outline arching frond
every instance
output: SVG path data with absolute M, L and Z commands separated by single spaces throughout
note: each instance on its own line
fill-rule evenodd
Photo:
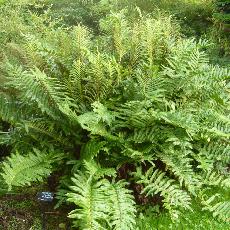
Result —
M 18 154 L 20 153 L 13 154 L 9 157 L 3 163 L 2 171 L 3 171 L 1 175 L 8 186 L 8 189 L 11 190 L 13 186 L 20 186 L 31 185 L 32 182 L 38 181 L 42 181 L 44 177 L 46 177 L 50 175 L 52 171 L 53 167 L 52 166 L 55 162 L 59 161 L 63 158 L 63 154 L 55 152 L 47 153 L 41 152 L 34 148 L 34 153 L 30 153 L 25 156 Z
M 137 172 L 133 174 L 138 178 L 137 183 L 145 185 L 144 186 L 144 188 L 142 192 L 149 196 L 160 194 L 163 198 L 164 206 L 168 210 L 173 212 L 173 209 L 182 208 L 186 209 L 190 209 L 191 199 L 187 192 L 181 189 L 176 182 L 176 181 L 167 177 L 165 172 L 161 172 L 161 171 L 152 167 L 144 174 L 142 173 L 140 168 L 138 168 Z

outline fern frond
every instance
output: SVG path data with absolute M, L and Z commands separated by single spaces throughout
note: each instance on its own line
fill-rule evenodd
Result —
M 95 178 L 93 179 L 97 180 L 106 176 L 113 177 L 115 176 L 116 172 L 114 168 L 106 168 L 102 167 L 94 161 L 88 161 L 84 160 L 84 166 L 86 171 L 90 177 Z
M 128 25 L 128 23 L 125 17 L 124 11 L 122 11 L 118 13 L 112 13 L 103 20 L 102 19 L 100 25 L 102 29 L 106 31 L 111 35 L 112 39 L 112 46 L 113 46 L 116 53 L 117 59 L 118 59 L 120 63 L 122 59 L 127 52 L 128 50 L 129 45 L 127 42 L 128 39 L 127 39 L 130 33 L 130 29 Z
M 134 134 L 132 138 L 132 140 L 136 143 L 140 143 L 149 142 L 154 143 L 156 141 L 157 137 L 159 134 L 161 130 L 160 129 L 158 126 L 152 126 L 154 127 L 150 127 L 139 129 L 134 129 Z
M 93 158 L 97 156 L 101 150 L 103 150 L 104 145 L 105 147 L 106 142 L 104 141 L 98 141 L 93 139 L 91 140 L 84 145 L 81 150 L 81 159 L 87 161 L 93 160 Z
M 215 123 L 213 127 L 211 128 L 206 128 L 206 131 L 210 133 L 212 135 L 214 136 L 212 137 L 217 137 L 222 138 L 220 137 L 226 138 L 230 138 L 230 126 L 229 124 Z
M 213 171 L 209 171 L 203 175 L 203 183 L 210 186 L 218 186 L 219 188 L 221 187 L 227 190 L 228 189 L 230 189 L 230 178 L 228 178 L 225 176 L 220 174 L 220 173 Z
M 67 83 L 66 83 L 68 91 L 69 91 L 70 95 L 80 103 L 84 102 L 83 101 L 83 98 L 84 96 L 82 82 L 84 78 L 84 70 L 85 66 L 84 65 L 80 59 L 79 59 L 73 63 L 73 66 L 70 71 L 70 79 L 67 79 Z
M 56 79 L 49 77 L 43 72 L 41 72 L 38 68 L 34 68 L 36 69 L 30 72 L 21 71 L 20 75 L 15 76 L 15 75 L 8 77 L 8 85 L 20 91 L 20 97 L 25 104 L 28 100 L 33 102 L 34 101 L 36 102 L 41 111 L 46 113 L 52 117 L 57 119 L 58 116 L 60 116 L 59 109 L 62 108 L 63 104 L 68 102 L 70 103 L 69 99 L 66 93 L 63 91 L 62 86 Z
M 157 157 L 153 154 L 154 152 L 154 146 L 150 144 L 151 145 L 147 145 L 139 150 L 135 150 L 135 149 L 128 147 L 130 146 L 125 146 L 125 148 L 122 152 L 122 154 L 130 159 L 130 160 L 136 162 L 134 161 L 142 162 L 149 161 L 149 162 L 156 158 Z
M 44 153 L 34 148 L 34 153 L 30 153 L 24 156 L 17 153 L 13 154 L 9 157 L 3 163 L 2 171 L 2 176 L 8 186 L 8 189 L 11 190 L 13 186 L 20 186 L 31 185 L 32 182 L 38 181 L 42 181 L 44 177 L 46 177 L 50 175 L 53 169 L 52 163 L 53 164 L 63 158 L 63 154 L 54 152 L 48 153 Z
M 69 143 L 67 138 L 63 136 L 61 132 L 59 133 L 56 126 L 55 128 L 53 123 L 47 119 L 46 120 L 40 119 L 33 120 L 29 121 L 24 121 L 24 126 L 25 130 L 28 134 L 32 134 L 32 133 L 44 136 L 51 137 L 55 142 L 60 143 L 64 146 L 70 146 L 71 144 Z
M 181 187 L 185 186 L 190 193 L 196 196 L 197 191 L 202 188 L 203 181 L 201 181 L 200 175 L 196 175 L 192 167 L 192 159 L 187 156 L 179 155 L 179 152 L 174 152 L 174 154 L 159 154 L 158 156 L 166 165 L 166 169 L 173 173 L 178 179 L 179 182 Z
M 58 188 L 56 193 L 55 194 L 56 200 L 57 198 L 57 203 L 55 205 L 54 209 L 57 209 L 58 208 L 63 204 L 67 202 L 67 198 L 66 194 L 70 192 L 71 192 L 69 188 L 69 187 L 71 183 L 71 178 L 68 176 L 64 176 L 60 179 Z
M 142 34 L 141 39 L 143 48 L 143 52 L 147 57 L 149 64 L 150 68 L 152 66 L 154 62 L 152 61 L 157 61 L 162 60 L 167 53 L 170 47 L 170 41 L 175 38 L 179 35 L 178 28 L 173 22 L 172 17 L 165 17 L 159 14 L 159 16 L 157 20 L 156 19 L 148 18 L 142 21 L 141 32 Z M 163 47 L 160 50 L 159 47 Z
M 24 119 L 24 113 L 22 113 L 22 107 L 21 103 L 14 99 L 6 96 L 7 95 L 1 94 L 0 95 L 0 118 L 4 121 L 8 122 L 12 124 L 14 124 L 21 120 L 23 117 Z
M 217 217 L 222 220 L 228 222 L 229 222 L 230 218 L 230 202 L 228 201 L 224 202 L 220 202 L 214 205 L 214 206 L 209 210 L 213 212 L 213 216 L 214 218 Z
M 126 188 L 127 183 L 123 181 L 114 182 L 110 183 L 107 179 L 102 179 L 105 175 L 114 176 L 115 171 L 111 169 L 104 169 L 92 162 L 85 162 L 84 163 L 86 171 L 84 172 L 78 171 L 72 179 L 74 185 L 70 187 L 73 192 L 67 194 L 68 201 L 73 203 L 79 207 L 70 213 L 69 217 L 74 219 L 74 223 L 76 227 L 81 227 L 81 229 L 90 230 L 103 229 L 130 230 L 134 228 L 135 224 L 136 209 L 134 199 L 131 193 L 131 191 Z
M 91 44 L 91 42 L 90 38 L 91 38 L 88 28 L 80 24 L 75 27 L 74 26 L 73 32 L 74 44 L 73 42 L 74 47 L 74 51 L 77 53 L 75 55 L 80 59 L 78 60 L 82 60 L 87 53 L 89 48 L 90 48 Z
M 152 104 L 151 101 L 146 100 L 148 101 L 131 101 L 124 104 L 120 104 L 122 105 L 114 111 L 116 111 L 115 115 L 120 121 L 120 125 L 125 127 L 140 128 L 146 128 L 153 125 L 156 121 L 156 117 L 152 116 L 148 111 Z
M 213 215 L 214 218 L 217 218 L 222 221 L 229 222 L 230 220 L 230 201 L 224 201 L 218 202 L 213 204 L 213 203 L 218 195 L 219 194 L 216 194 L 212 196 L 207 200 L 203 200 L 202 203 L 204 205 L 203 210 L 205 210 L 210 211 Z
M 92 105 L 93 109 L 93 112 L 88 112 L 83 114 L 79 116 L 78 117 L 77 119 L 82 128 L 87 130 L 92 133 L 91 134 L 95 135 L 99 135 L 112 139 L 116 139 L 116 137 L 110 134 L 107 129 L 111 125 L 114 120 L 114 116 L 104 105 L 99 102 L 95 101 Z
M 106 70 L 107 58 L 105 55 L 98 52 L 97 54 L 90 54 L 89 56 L 88 73 L 87 78 L 84 79 L 88 81 L 87 82 L 84 87 L 84 91 L 85 97 L 90 103 L 92 103 L 96 101 L 101 101 L 105 99 L 108 95 L 110 89 L 111 89 L 112 85 L 112 81 L 106 75 Z
M 228 164 L 230 160 L 230 153 L 229 155 L 230 150 L 230 146 L 226 141 L 226 143 L 222 141 L 217 141 L 213 142 L 210 142 L 207 144 L 202 148 L 200 150 L 199 154 L 194 155 L 195 159 L 201 164 L 202 163 L 202 159 L 205 159 L 210 162 L 210 164 L 214 165 L 215 162 L 219 162 L 220 161 L 224 164 Z M 202 165 L 198 167 L 201 167 L 202 169 L 206 169 L 204 170 L 209 171 L 208 169 L 204 168 L 202 168 Z
M 67 193 L 68 201 L 73 203 L 79 207 L 71 212 L 70 211 L 69 217 L 75 219 L 73 224 L 77 227 L 80 226 L 82 230 L 91 230 L 106 229 L 102 224 L 104 220 L 106 220 L 107 216 L 106 214 L 109 208 L 105 198 L 105 192 L 103 184 L 107 184 L 109 182 L 105 181 L 99 181 L 95 182 L 92 177 L 89 177 L 83 173 L 79 171 L 72 179 L 74 185 L 70 187 L 73 191 L 72 193 Z
M 132 194 L 131 196 L 131 191 L 126 188 L 127 184 L 128 183 L 121 180 L 115 183 L 111 183 L 110 188 L 108 192 L 111 200 L 111 221 L 112 229 L 117 230 L 129 230 L 134 229 L 135 223 L 136 225 L 135 218 L 136 211 L 135 207 L 135 203 Z
M 208 57 L 206 53 L 202 51 L 201 52 L 201 47 L 203 47 L 208 46 L 207 42 L 206 44 L 195 43 L 194 39 L 188 39 L 186 40 L 181 40 L 176 46 L 172 48 L 173 50 L 172 54 L 168 63 L 171 68 L 180 72 L 182 72 L 186 69 L 180 69 L 181 66 L 188 68 L 193 71 L 197 71 L 200 66 L 200 65 L 208 63 Z
M 181 113 L 183 112 L 181 111 L 171 111 L 169 112 L 163 112 L 155 115 L 160 118 L 166 122 L 175 126 L 178 127 L 185 129 L 188 132 L 192 134 L 200 129 L 199 125 L 195 120 L 192 114 Z
M 137 172 L 133 174 L 137 177 L 141 178 L 136 182 L 144 185 L 144 189 L 143 189 L 142 193 L 144 193 L 148 196 L 159 194 L 163 197 L 164 207 L 170 211 L 170 213 L 174 209 L 182 208 L 185 209 L 190 209 L 191 201 L 191 197 L 174 182 L 176 181 L 167 177 L 165 172 L 161 172 L 161 171 L 152 167 L 148 169 L 144 176 L 141 171 L 140 167 Z

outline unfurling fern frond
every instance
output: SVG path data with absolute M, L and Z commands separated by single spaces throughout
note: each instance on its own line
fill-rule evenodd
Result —
M 42 181 L 44 177 L 46 177 L 50 175 L 53 169 L 53 164 L 59 161 L 63 158 L 63 154 L 56 152 L 44 153 L 34 148 L 34 153 L 30 153 L 24 156 L 19 154 L 20 153 L 13 154 L 4 161 L 2 165 L 2 172 L 1 174 L 5 182 L 8 186 L 8 189 L 11 190 L 13 186 L 20 186 L 31 185 L 32 182 L 38 181 Z

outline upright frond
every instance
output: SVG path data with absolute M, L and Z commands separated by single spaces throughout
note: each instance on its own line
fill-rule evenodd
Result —
M 79 207 L 69 213 L 69 217 L 74 219 L 74 223 L 76 227 L 81 227 L 82 230 L 90 230 L 107 229 L 103 225 L 103 221 L 107 219 L 108 203 L 106 202 L 103 183 L 108 183 L 105 181 L 101 181 L 95 182 L 92 177 L 89 177 L 81 172 L 77 172 L 72 179 L 74 185 L 70 187 L 73 192 L 67 194 L 68 201 L 73 203 Z
M 79 207 L 69 213 L 69 217 L 74 219 L 74 223 L 76 227 L 79 227 L 84 230 L 110 229 L 123 230 L 134 230 L 136 213 L 134 198 L 131 194 L 131 191 L 126 188 L 127 183 L 123 181 L 114 182 L 110 182 L 106 179 L 99 179 L 106 175 L 111 175 L 110 169 L 105 169 L 101 168 L 95 164 L 94 165 L 90 162 L 85 162 L 85 166 L 87 170 L 85 173 L 78 171 L 71 180 L 75 184 L 69 188 L 71 188 L 72 192 L 67 194 L 68 200 Z
M 126 188 L 127 184 L 127 183 L 121 180 L 116 183 L 112 183 L 108 192 L 111 200 L 111 221 L 112 229 L 117 230 L 129 230 L 134 229 L 135 223 L 135 218 L 136 210 L 135 205 L 134 198 L 131 194 L 131 191 Z

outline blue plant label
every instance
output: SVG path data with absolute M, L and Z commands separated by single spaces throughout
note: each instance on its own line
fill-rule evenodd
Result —
M 41 192 L 39 193 L 38 194 L 38 199 L 39 201 L 48 202 L 52 202 L 54 198 L 54 193 L 50 192 Z

